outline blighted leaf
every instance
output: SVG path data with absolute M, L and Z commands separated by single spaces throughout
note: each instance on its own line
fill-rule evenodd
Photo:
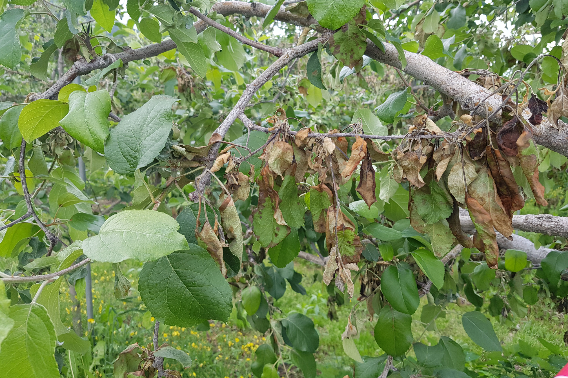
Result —
M 358 166 L 360 162 L 364 159 L 367 154 L 367 144 L 363 138 L 357 137 L 355 142 L 352 147 L 352 151 L 349 160 L 346 165 L 341 174 L 345 178 L 350 177 Z
M 226 277 L 227 270 L 223 258 L 223 243 L 221 243 L 218 237 L 209 223 L 210 222 L 206 222 L 201 230 L 198 234 L 199 239 L 205 246 L 207 250 L 211 256 L 217 263 L 220 267 L 222 275 Z
M 453 211 L 451 215 L 447 219 L 449 228 L 454 236 L 461 245 L 466 248 L 473 248 L 473 244 L 471 238 L 466 234 L 464 232 L 461 226 L 459 215 L 459 207 L 458 203 L 455 198 L 453 201 Z
M 487 132 L 487 127 L 482 127 L 482 128 L 475 130 L 475 134 L 474 138 L 468 141 L 466 145 L 470 156 L 474 160 L 478 160 L 482 158 L 485 154 L 488 143 Z
M 309 81 L 316 87 L 321 89 L 326 90 L 326 89 L 322 81 L 322 70 L 320 61 L 318 56 L 318 52 L 316 50 L 310 57 L 307 64 L 307 76 Z
M 441 146 L 434 151 L 433 158 L 436 163 L 436 179 L 439 181 L 446 170 L 454 155 L 455 151 L 455 145 L 451 144 L 446 141 L 443 141 Z
M 502 156 L 500 151 L 487 146 L 487 162 L 492 176 L 495 181 L 496 188 L 504 208 L 511 217 L 514 212 L 523 208 L 525 203 L 524 199 L 520 192 L 519 187 L 516 182 L 509 162 Z
M 546 102 L 541 100 L 535 95 L 533 94 L 529 100 L 528 107 L 531 112 L 531 117 L 527 120 L 533 125 L 539 125 L 542 121 L 542 114 L 548 112 L 548 106 Z
M 360 29 L 359 25 L 366 23 L 366 13 L 365 8 L 361 8 L 360 13 L 352 20 L 335 33 L 330 40 L 330 48 L 334 56 L 342 63 L 350 68 L 361 68 L 363 63 L 363 57 L 366 47 L 366 34 Z
M 336 30 L 349 21 L 358 13 L 365 3 L 365 0 L 340 0 L 336 1 L 320 0 L 308 0 L 307 3 L 309 11 L 321 26 L 332 30 Z
M 226 153 L 219 155 L 216 159 L 213 165 L 210 170 L 213 173 L 218 171 L 222 168 L 224 164 L 226 164 L 231 156 L 230 152 L 226 152 Z
M 226 237 L 233 240 L 229 244 L 229 248 L 232 254 L 238 258 L 239 262 L 242 261 L 243 247 L 243 238 L 241 222 L 235 205 L 231 197 L 229 195 L 223 202 L 219 209 L 224 232 Z
M 301 228 L 304 224 L 305 205 L 303 199 L 299 197 L 297 187 L 294 176 L 287 175 L 284 179 L 278 194 L 281 201 L 280 208 L 285 221 L 291 228 Z
M 245 201 L 249 198 L 250 194 L 250 182 L 249 177 L 241 172 L 231 172 L 226 174 L 227 184 L 226 185 L 234 200 L 241 200 Z
M 330 189 L 324 184 L 320 184 L 320 185 L 312 187 L 309 193 L 310 195 L 310 210 L 312 217 L 315 231 L 322 233 L 326 231 L 326 224 L 327 210 L 332 204 L 333 195 Z
M 510 156 L 517 156 L 518 150 L 517 141 L 523 131 L 523 127 L 521 122 L 519 120 L 515 115 L 512 119 L 505 123 L 499 131 L 497 135 L 497 141 L 500 149 L 506 154 Z
M 304 128 L 297 132 L 295 136 L 294 141 L 297 146 L 297 147 L 302 148 L 306 147 L 308 138 L 308 135 L 312 132 L 311 128 Z
M 553 102 L 548 110 L 548 117 L 551 121 L 552 125 L 556 126 L 558 123 L 558 119 L 563 116 L 568 118 L 568 96 L 562 92 Z
M 292 163 L 294 156 L 293 150 L 292 146 L 288 143 L 283 141 L 277 141 L 272 143 L 266 147 L 264 153 L 260 158 L 266 161 L 271 171 L 277 174 L 282 177 L 284 177 L 284 174 L 289 167 Z
M 376 185 L 375 176 L 375 171 L 369 154 L 367 153 L 366 157 L 363 160 L 360 171 L 360 181 L 358 185 L 356 190 L 361 196 L 369 208 L 377 201 L 375 194 Z
M 271 197 L 266 197 L 263 202 L 260 201 L 253 219 L 253 230 L 259 241 L 263 247 L 271 247 L 279 243 L 287 236 L 290 231 L 288 226 L 278 224 L 275 217 L 276 209 Z
M 517 141 L 517 144 L 519 148 L 518 156 L 523 173 L 527 179 L 537 203 L 542 206 L 547 206 L 548 204 L 544 197 L 544 186 L 539 182 L 538 160 L 536 156 L 530 153 L 531 149 L 531 144 L 533 144 L 531 134 L 525 130 L 521 135 Z
M 412 191 L 412 199 L 416 206 L 416 209 L 421 218 L 428 224 L 432 224 L 447 218 L 451 215 L 453 208 L 450 197 L 437 181 L 431 179 L 428 185 Z
M 359 236 L 357 234 L 357 228 L 349 218 L 345 214 L 342 210 L 338 210 L 334 207 L 328 207 L 327 212 L 326 237 L 326 245 L 329 251 L 334 244 L 344 264 L 358 262 L 363 249 Z
M 474 162 L 469 157 L 467 153 L 464 150 L 463 153 L 456 153 L 451 161 L 453 165 L 448 176 L 448 190 L 460 204 L 465 205 L 465 189 L 470 183 L 474 181 L 477 176 L 476 168 Z
M 513 232 L 511 215 L 506 212 L 499 196 L 493 179 L 486 168 L 481 169 L 477 177 L 468 187 L 468 195 L 476 200 L 485 210 L 491 218 L 494 228 L 506 237 L 509 237 Z
M 486 258 L 487 264 L 491 269 L 496 269 L 499 256 L 499 250 L 496 239 L 493 223 L 490 215 L 477 200 L 471 197 L 466 194 L 466 204 L 471 217 L 477 232 L 474 236 L 473 242 L 474 246 L 484 253 Z

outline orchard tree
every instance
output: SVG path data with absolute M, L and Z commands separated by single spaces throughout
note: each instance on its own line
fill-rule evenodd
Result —
M 1 196 L 0 371 L 2 377 L 94 376 L 85 356 L 97 342 L 90 333 L 87 340 L 60 320 L 59 295 L 71 289 L 84 267 L 101 262 L 116 263 L 118 297 L 129 291 L 128 280 L 120 274 L 119 264 L 130 259 L 144 262 L 137 286 L 143 302 L 156 320 L 153 347 L 130 345 L 114 362 L 115 376 L 178 376 L 182 373 L 163 369 L 165 356 L 187 363 L 188 356 L 159 341 L 158 324 L 208 327 L 210 320 L 226 321 L 234 310 L 240 323 L 266 335 L 267 343 L 259 347 L 251 368 L 256 377 L 274 377 L 294 364 L 307 377 L 316 377 L 319 336 L 312 320 L 303 314 L 280 315 L 274 303 L 289 290 L 306 294 L 293 262 L 298 257 L 322 266 L 322 280 L 328 288 L 331 318 L 336 305 L 344 303 L 352 308 L 348 319 L 339 319 L 345 353 L 353 359 L 354 377 L 416 376 L 465 377 L 529 374 L 547 376 L 558 367 L 561 351 L 547 340 L 540 341 L 551 352 L 532 360 L 524 345 L 502 345 L 488 318 L 504 322 L 527 315 L 527 307 L 551 300 L 561 304 L 568 294 L 566 238 L 568 234 L 567 206 L 568 100 L 566 68 L 568 64 L 568 6 L 565 0 L 471 1 L 332 0 L 276 1 L 271 4 L 228 1 L 11 0 L 0 3 L 0 82 Z M 466 359 L 463 347 L 446 334 L 433 342 L 415 330 L 417 322 L 428 328 L 455 301 L 468 301 L 477 308 L 462 315 L 463 328 L 472 341 L 486 351 L 486 359 Z M 354 340 L 371 322 L 378 354 L 361 357 Z M 420 319 L 413 317 L 424 295 Z M 530 232 L 530 241 L 514 230 Z

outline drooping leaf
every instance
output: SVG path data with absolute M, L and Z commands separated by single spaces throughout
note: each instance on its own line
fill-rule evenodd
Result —
M 73 35 L 69 29 L 68 23 L 67 22 L 67 18 L 62 18 L 62 19 L 58 21 L 54 37 L 54 41 L 56 45 L 58 48 L 62 48 L 67 40 L 73 38 Z
M 111 100 L 108 91 L 104 90 L 97 91 L 86 93 L 82 91 L 75 91 L 70 94 L 69 99 L 69 112 L 60 122 L 61 126 L 73 137 L 98 152 L 104 153 L 104 142 L 109 134 L 109 125 L 108 116 L 111 110 Z
M 58 126 L 59 122 L 68 112 L 69 108 L 68 104 L 58 101 L 53 100 L 39 99 L 25 106 L 21 111 L 18 121 L 18 127 L 24 139 L 29 143 L 45 134 Z
M 315 330 L 313 321 L 308 317 L 302 314 L 294 313 L 282 320 L 282 325 L 285 330 L 287 339 L 291 342 L 293 347 L 298 351 L 305 352 L 314 353 L 317 349 L 319 345 L 319 333 Z
M 331 1 L 323 0 L 308 0 L 307 2 L 308 8 L 313 17 L 317 20 L 320 25 L 331 30 L 335 30 L 351 20 L 359 11 L 366 2 L 363 0 L 335 0 Z
M 186 352 L 177 349 L 170 346 L 164 346 L 153 352 L 154 356 L 158 357 L 167 358 L 173 359 L 179 362 L 186 368 L 191 366 L 192 362 L 191 358 Z
M 100 229 L 99 234 L 88 238 L 83 241 L 83 250 L 85 255 L 95 261 L 108 262 L 119 262 L 131 258 L 141 261 L 153 260 L 169 254 L 174 251 L 187 249 L 188 244 L 185 238 L 177 232 L 179 225 L 173 218 L 163 213 L 149 210 L 130 210 L 120 212 L 108 218 Z
M 267 14 L 263 22 L 263 28 L 265 28 L 269 25 L 271 24 L 274 19 L 274 18 L 279 11 L 281 7 L 284 2 L 284 0 L 278 0 L 276 3 L 270 10 Z
M 499 251 L 496 239 L 496 236 L 491 216 L 477 200 L 471 197 L 466 194 L 466 202 L 469 213 L 474 223 L 477 232 L 474 236 L 473 243 L 476 248 L 485 253 L 486 260 L 489 267 L 495 269 L 497 265 L 499 255 Z
M 531 138 L 531 134 L 525 129 L 517 141 L 519 149 L 517 157 L 518 156 L 523 173 L 527 179 L 537 203 L 542 206 L 547 206 L 548 204 L 544 197 L 544 187 L 539 180 L 538 160 L 535 154 L 530 152 L 534 147 L 534 143 Z
M 376 188 L 375 172 L 369 152 L 367 153 L 362 163 L 360 170 L 360 180 L 356 190 L 361 196 L 369 208 L 377 201 L 375 192 Z
M 0 353 L 2 349 L 1 346 L 3 341 L 9 333 L 14 325 L 14 320 L 9 317 L 9 310 L 10 300 L 6 296 L 5 284 L 4 284 L 3 280 L 0 280 Z
M 315 232 L 325 232 L 326 228 L 327 209 L 331 206 L 331 202 L 332 194 L 330 189 L 324 184 L 320 184 L 320 185 L 312 187 L 309 193 L 310 195 L 310 211 L 312 216 L 314 227 Z
M 57 47 L 53 41 L 49 41 L 52 43 L 47 47 L 46 47 L 44 51 L 38 60 L 34 62 L 30 65 L 30 73 L 36 77 L 40 79 L 46 80 L 48 78 L 47 71 L 49 61 L 52 55 L 57 49 Z
M 0 257 L 11 257 L 14 250 L 19 244 L 20 241 L 27 238 L 31 238 L 39 229 L 39 227 L 31 223 L 24 222 L 20 222 L 7 229 L 1 242 L 0 243 Z
M 293 363 L 300 368 L 305 378 L 315 378 L 317 374 L 316 363 L 313 353 L 294 350 L 292 350 L 291 355 Z
M 432 252 L 428 250 L 423 248 L 419 248 L 412 253 L 412 255 L 419 266 L 426 275 L 433 283 L 437 288 L 441 289 L 444 283 L 444 279 L 445 269 L 444 264 L 437 258 L 436 258 Z
M 138 169 L 150 164 L 163 148 L 172 126 L 169 117 L 172 105 L 177 101 L 173 98 L 168 96 L 159 95 L 153 97 L 141 107 L 135 111 L 123 117 L 120 123 L 110 130 L 110 135 L 105 145 L 105 155 L 111 168 L 118 173 L 132 175 Z
M 412 273 L 409 269 L 402 267 L 389 266 L 383 273 L 381 280 L 381 290 L 386 298 L 394 309 L 400 312 L 411 315 L 416 311 L 420 302 L 416 282 Z
M 511 216 L 514 212 L 523 208 L 525 203 L 523 196 L 521 194 L 508 161 L 501 155 L 500 151 L 487 147 L 487 162 L 492 176 L 494 180 L 498 195 L 507 214 Z
M 322 81 L 322 71 L 321 64 L 319 58 L 317 50 L 310 57 L 307 64 L 307 76 L 310 83 L 316 87 L 321 89 L 326 90 L 326 89 Z M 279 4 L 282 2 L 280 0 Z
M 287 236 L 290 231 L 290 229 L 286 226 L 278 224 L 275 218 L 275 207 L 270 196 L 262 203 L 259 201 L 258 212 L 254 214 L 253 223 L 253 228 L 254 232 L 262 246 L 267 247 L 271 247 L 278 244 L 280 242 Z
M 282 212 L 282 215 L 287 224 L 292 228 L 301 228 L 304 224 L 305 204 L 302 198 L 299 197 L 297 187 L 294 176 L 286 175 L 280 188 L 278 194 L 281 201 L 280 208 Z
M 23 378 L 60 378 L 58 367 L 54 355 L 56 343 L 56 337 L 53 325 L 45 308 L 38 304 L 19 304 L 10 307 L 9 317 L 15 323 L 12 328 L 0 346 L 0 370 L 6 377 Z
M 269 364 L 273 364 L 277 362 L 277 357 L 273 350 L 271 346 L 267 344 L 261 344 L 257 349 L 255 353 L 256 360 L 251 364 L 251 369 L 254 375 L 259 378 L 262 376 L 263 369 L 265 365 Z
M 464 329 L 470 338 L 478 345 L 487 351 L 502 351 L 502 348 L 493 328 L 490 321 L 480 312 L 476 311 L 465 313 L 462 317 L 462 322 Z
M 202 49 L 200 45 L 196 43 L 190 42 L 183 42 L 177 39 L 177 37 L 170 34 L 172 38 L 176 44 L 178 51 L 186 58 L 190 65 L 193 70 L 201 77 L 205 77 L 207 70 L 207 61 Z
M 348 161 L 344 168 L 342 172 L 342 177 L 346 178 L 350 177 L 358 166 L 361 161 L 366 157 L 367 153 L 367 144 L 365 140 L 361 137 L 357 137 L 355 142 L 352 147 L 352 151 Z M 374 182 L 374 176 L 373 179 Z
M 390 123 L 394 122 L 394 119 L 404 107 L 407 101 L 407 89 L 399 92 L 392 93 L 385 101 L 375 109 L 377 115 L 383 122 Z
M 224 231 L 226 232 L 226 237 L 233 240 L 229 244 L 229 248 L 232 254 L 241 262 L 243 253 L 243 238 L 242 229 L 238 212 L 232 199 L 229 195 L 225 200 L 220 207 L 221 219 Z
M 290 233 L 280 243 L 275 246 L 270 248 L 268 251 L 271 260 L 274 265 L 280 268 L 284 268 L 285 267 L 298 256 L 301 248 L 300 241 L 298 237 L 298 233 L 296 229 L 292 229 Z
M 6 111 L 1 115 L 0 122 L 0 138 L 3 142 L 6 147 L 10 149 L 16 148 L 21 145 L 22 136 L 19 130 L 18 125 L 18 119 L 22 110 L 25 106 L 13 106 Z
M 436 180 L 430 180 L 429 184 L 413 191 L 412 194 L 412 200 L 416 207 L 417 212 L 424 221 L 428 224 L 433 224 L 447 218 L 452 214 L 453 208 L 451 200 L 446 192 Z
M 450 164 L 453 164 L 448 177 L 448 189 L 457 201 L 459 203 L 465 205 L 465 196 L 466 188 L 470 183 L 474 181 L 477 176 L 476 168 L 473 162 L 465 151 L 463 155 L 459 153 L 455 154 Z
M 25 14 L 23 9 L 7 9 L 0 17 L 0 50 L 3 54 L 0 54 L 0 64 L 13 69 L 20 61 L 21 57 L 21 53 L 20 40 L 16 28 L 19 22 Z
M 232 309 L 232 290 L 208 252 L 198 246 L 190 244 L 188 250 L 175 252 L 158 260 L 147 262 L 140 273 L 139 286 L 140 294 L 145 304 L 155 318 L 163 320 L 167 324 L 185 327 L 195 325 L 210 319 L 226 321 Z
M 346 66 L 358 69 L 362 67 L 363 63 L 363 57 L 366 47 L 366 34 L 358 27 L 366 22 L 365 12 L 362 8 L 359 14 L 357 14 L 355 18 L 350 21 L 332 36 L 329 48 L 335 57 Z
M 411 327 L 412 319 L 410 315 L 393 310 L 390 306 L 385 306 L 380 311 L 378 320 L 374 329 L 374 337 L 380 348 L 393 357 L 404 355 L 412 344 L 413 339 Z

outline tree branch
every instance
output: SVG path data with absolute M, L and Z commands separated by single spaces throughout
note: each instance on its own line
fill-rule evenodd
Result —
M 554 236 L 568 238 L 568 217 L 555 216 L 548 214 L 540 214 L 536 215 L 514 215 L 512 221 L 512 227 L 517 230 L 528 232 L 532 232 Z M 469 215 L 460 215 L 460 223 L 463 229 L 468 232 L 473 232 L 474 226 L 472 221 Z
M 278 57 L 282 56 L 283 50 L 279 48 L 266 45 L 249 39 L 237 33 L 231 29 L 215 21 L 204 15 L 195 8 L 191 6 L 190 12 L 207 24 L 231 36 L 245 44 L 250 46 L 267 52 Z
M 0 279 L 6 283 L 13 283 L 34 282 L 50 280 L 68 273 L 75 270 L 88 263 L 92 261 L 88 258 L 81 261 L 80 262 L 60 271 L 48 274 L 43 275 L 29 276 L 20 276 L 4 277 L 0 277 Z

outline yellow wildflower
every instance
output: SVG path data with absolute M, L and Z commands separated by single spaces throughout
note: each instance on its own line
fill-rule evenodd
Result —
M 89 318 L 88 321 L 88 323 L 95 323 L 95 320 L 93 318 Z

